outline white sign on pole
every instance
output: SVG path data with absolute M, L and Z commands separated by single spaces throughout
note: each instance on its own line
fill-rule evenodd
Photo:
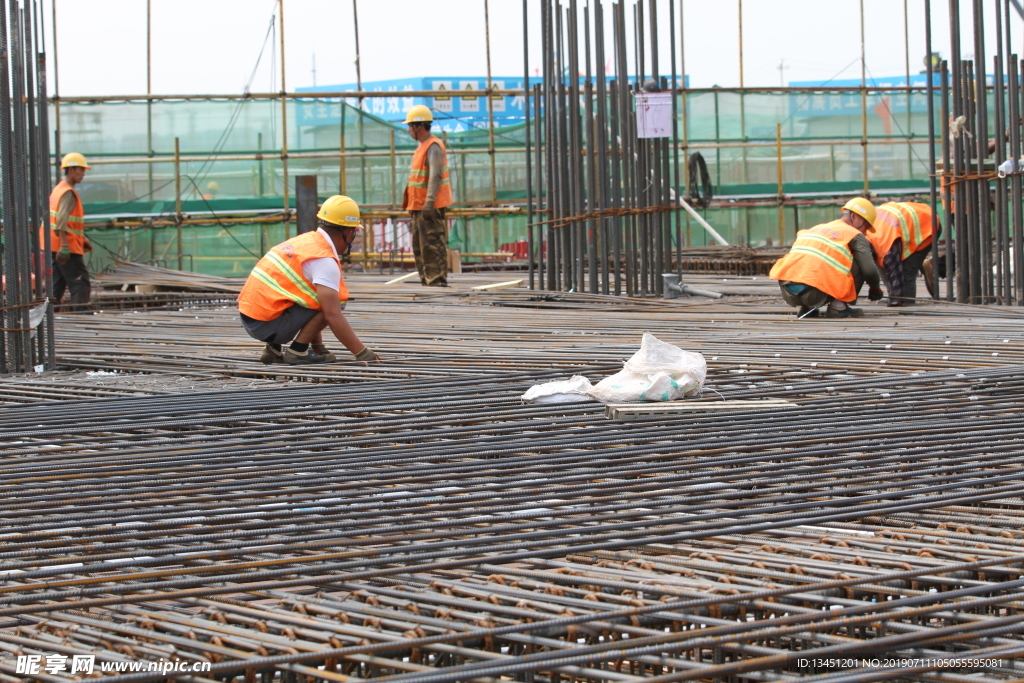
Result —
M 436 96 L 433 98 L 433 108 L 437 111 L 449 113 L 453 112 L 453 103 L 450 96 Z M 437 90 L 452 90 L 452 81 L 433 81 L 432 85 L 432 89 Z
M 492 95 L 491 98 L 492 107 L 494 112 L 504 112 L 506 109 L 505 96 L 501 95 Z M 496 89 L 504 89 L 505 87 L 504 81 L 492 80 L 492 87 Z
M 658 93 L 635 93 L 638 138 L 666 138 L 672 135 L 672 93 Z
M 461 96 L 460 108 L 461 112 L 480 112 L 479 94 L 471 94 L 478 93 L 477 81 L 459 81 L 459 89 L 463 94 Z

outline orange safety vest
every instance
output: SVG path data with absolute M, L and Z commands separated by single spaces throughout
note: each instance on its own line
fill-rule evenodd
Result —
M 332 247 L 321 233 L 315 231 L 300 235 L 274 247 L 258 262 L 248 278 L 238 298 L 240 313 L 254 319 L 264 321 L 274 320 L 288 308 L 294 305 L 316 310 L 321 309 L 315 286 L 302 274 L 302 266 L 307 260 L 322 258 L 337 258 Z M 348 291 L 342 276 L 337 287 L 341 301 L 348 301 Z
M 421 211 L 427 198 L 427 187 L 429 178 L 428 153 L 430 146 L 436 143 L 440 147 L 444 156 L 444 161 L 441 179 L 441 184 L 436 197 L 434 205 L 436 209 L 445 208 L 453 203 L 448 170 L 446 150 L 440 139 L 431 134 L 419 147 L 414 154 L 406 188 L 403 199 L 403 208 L 410 211 Z
M 837 220 L 799 232 L 790 252 L 775 264 L 769 274 L 771 279 L 800 283 L 816 288 L 841 301 L 849 302 L 856 301 L 857 295 L 852 274 L 853 256 L 848 244 L 861 233 L 841 220 Z
M 891 248 L 896 239 L 902 239 L 902 259 L 906 259 L 912 254 L 930 245 L 933 237 L 931 208 L 926 204 L 911 202 L 902 203 L 891 202 L 878 206 L 874 226 L 865 235 L 872 244 L 878 264 L 882 265 L 883 258 Z
M 71 184 L 64 179 L 57 184 L 51 192 L 49 200 L 51 232 L 50 236 L 52 253 L 60 251 L 62 244 L 56 230 L 59 203 L 64 194 L 70 191 L 75 195 L 75 206 L 68 218 L 67 231 L 68 251 L 72 254 L 84 255 L 85 236 L 84 209 L 80 197 Z M 40 226 L 39 242 L 41 249 L 45 242 L 45 225 Z

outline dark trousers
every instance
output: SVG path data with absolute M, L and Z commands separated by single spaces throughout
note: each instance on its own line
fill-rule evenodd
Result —
M 883 258 L 884 273 L 887 281 L 888 296 L 891 303 L 899 303 L 904 296 L 905 287 L 904 276 L 904 263 L 902 259 L 903 246 L 902 239 L 896 239 L 889 251 Z
M 84 262 L 84 256 L 77 254 L 69 254 L 67 263 L 63 264 L 58 263 L 56 252 L 52 259 L 53 287 L 54 302 L 60 302 L 66 290 L 70 293 L 69 304 L 88 304 L 91 297 L 91 285 L 88 272 Z
M 437 220 L 425 220 L 422 211 L 411 211 L 412 224 L 411 226 L 412 246 L 416 264 L 422 286 L 446 286 L 448 272 L 446 222 L 444 216 L 444 209 L 439 209 Z
M 917 295 L 917 278 L 922 269 L 923 263 L 931 251 L 932 245 L 928 246 L 918 251 L 913 253 L 903 261 L 903 273 L 904 287 L 903 296 L 907 299 L 907 303 L 913 303 Z

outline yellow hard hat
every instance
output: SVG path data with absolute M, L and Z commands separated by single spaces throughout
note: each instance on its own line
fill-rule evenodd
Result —
M 64 169 L 74 167 L 80 167 L 91 170 L 86 161 L 85 157 L 81 154 L 76 152 L 66 154 L 62 159 L 61 169 Z
M 348 196 L 340 195 L 334 195 L 323 203 L 317 216 L 321 220 L 337 226 L 350 227 L 360 227 L 360 210 L 358 204 Z
M 860 197 L 849 200 L 842 209 L 848 210 L 864 218 L 872 227 L 876 216 L 876 210 L 873 204 L 867 199 Z
M 408 110 L 406 118 L 404 122 L 406 124 L 417 122 L 433 122 L 433 117 L 430 108 L 424 105 L 415 105 Z
M 207 189 L 215 192 L 220 190 L 219 183 L 215 181 L 210 181 L 207 185 Z

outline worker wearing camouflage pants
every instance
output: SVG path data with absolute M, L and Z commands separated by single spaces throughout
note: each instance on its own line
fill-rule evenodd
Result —
M 408 111 L 406 120 L 409 136 L 418 142 L 419 146 L 414 154 L 402 207 L 409 211 L 411 219 L 412 246 L 421 283 L 425 286 L 447 286 L 447 235 L 444 209 L 453 203 L 444 143 L 430 132 L 433 119 L 432 112 L 424 105 L 416 105 Z
M 447 286 L 447 243 L 445 213 L 444 209 L 435 209 L 436 218 L 427 218 L 424 211 L 411 211 L 412 227 L 412 245 L 417 269 L 420 275 L 421 284 L 425 286 Z

